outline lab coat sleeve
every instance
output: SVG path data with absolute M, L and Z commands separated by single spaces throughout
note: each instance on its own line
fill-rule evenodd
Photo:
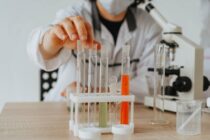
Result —
M 58 68 L 65 63 L 71 58 L 71 50 L 64 48 L 60 51 L 58 55 L 53 58 L 49 60 L 44 59 L 40 51 L 40 45 L 43 39 L 44 34 L 52 27 L 50 26 L 46 26 L 48 27 L 40 27 L 33 30 L 29 37 L 27 45 L 27 50 L 30 58 L 42 69 L 47 71 L 51 71 L 56 69 Z M 76 16 L 80 15 L 80 12 L 78 12 L 82 9 L 78 7 L 70 8 L 72 7 L 70 7 L 64 10 L 60 10 L 56 15 L 56 19 L 54 21 L 52 25 L 56 24 L 61 21 L 67 17 L 72 16 Z
M 136 95 L 136 101 L 142 103 L 144 100 L 144 96 L 149 94 L 153 90 L 150 90 L 154 87 L 152 87 L 153 83 L 152 73 L 148 73 L 147 69 L 149 68 L 147 67 L 154 67 L 154 48 L 156 44 L 160 41 L 161 35 L 161 29 L 158 25 L 154 24 L 153 24 L 150 29 L 149 28 L 147 32 L 147 36 L 145 40 L 144 47 L 145 47 L 141 56 L 140 57 L 140 61 L 137 67 L 136 76 L 132 79 L 131 80 L 130 86 L 130 90 L 132 94 Z
M 66 87 L 68 87 L 72 82 L 76 81 L 76 68 L 75 64 L 76 58 L 71 58 L 71 61 L 68 61 L 66 65 L 64 65 L 60 68 L 59 69 L 58 78 L 57 82 L 55 86 L 45 97 L 45 101 L 64 101 L 62 100 L 67 98 L 62 97 L 61 94 L 64 90 L 65 92 Z
M 71 55 L 71 51 L 65 48 L 61 50 L 57 56 L 49 60 L 45 60 L 42 55 L 40 51 L 40 43 L 44 34 L 50 27 L 46 27 L 46 28 L 41 27 L 36 29 L 30 34 L 27 46 L 27 49 L 29 57 L 34 61 L 37 66 L 46 71 L 51 71 L 56 69 L 64 63 L 69 59 Z
M 209 9 L 210 5 L 210 0 L 202 0 L 201 3 L 201 11 L 200 9 L 201 15 L 201 19 L 203 27 L 202 26 L 201 35 L 201 46 L 207 48 L 209 48 L 210 46 L 210 7 Z
M 204 53 L 205 51 L 204 58 L 204 74 L 210 81 L 210 64 L 209 66 L 210 62 L 210 7 L 209 9 L 210 5 L 210 0 L 204 0 L 200 1 L 201 3 L 201 8 L 200 12 L 202 13 L 201 18 L 202 16 L 202 23 L 203 25 L 201 33 L 201 46 L 204 47 Z M 210 87 L 208 90 L 204 92 L 206 97 L 210 97 Z

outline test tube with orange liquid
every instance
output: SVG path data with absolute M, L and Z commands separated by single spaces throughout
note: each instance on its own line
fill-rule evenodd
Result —
M 128 45 L 124 46 L 122 53 L 122 61 L 121 78 L 121 95 L 124 96 L 128 96 L 130 93 L 130 74 L 129 76 L 130 70 L 130 47 L 131 46 Z M 120 123 L 123 124 L 127 124 L 125 125 L 129 124 L 129 102 L 122 102 L 121 104 L 120 119 Z

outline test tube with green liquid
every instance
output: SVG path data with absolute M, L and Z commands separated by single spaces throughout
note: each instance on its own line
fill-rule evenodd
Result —
M 99 89 L 100 94 L 107 93 L 108 93 L 108 66 L 109 62 L 108 55 L 108 51 L 106 47 L 102 47 L 101 51 L 100 66 L 100 91 Z M 103 128 L 107 126 L 108 110 L 107 103 L 99 103 L 99 127 Z

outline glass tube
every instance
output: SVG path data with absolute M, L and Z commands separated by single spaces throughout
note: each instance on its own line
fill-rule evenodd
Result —
M 82 92 L 84 95 L 82 96 L 85 96 L 88 91 L 87 92 L 86 78 L 87 74 L 86 63 L 86 51 L 84 45 L 82 48 L 83 55 L 82 60 Z M 84 125 L 88 125 L 88 117 L 89 113 L 88 115 L 89 112 L 87 112 L 87 107 L 88 107 L 87 103 L 83 103 L 82 105 L 82 109 L 83 115 Z
M 122 56 L 122 61 L 121 78 L 121 92 L 122 96 L 126 96 L 130 94 L 130 47 L 131 46 L 127 45 L 123 47 Z M 129 124 L 129 102 L 122 102 L 121 105 L 121 119 L 120 117 L 121 121 L 121 124 Z
M 76 89 L 76 93 L 79 94 L 81 93 L 81 85 L 80 87 L 81 81 L 81 77 L 82 79 L 81 73 L 82 69 L 81 71 L 82 66 L 81 68 L 82 61 L 81 63 L 82 59 L 82 48 L 81 43 L 78 39 L 77 44 L 77 63 L 76 67 L 77 73 L 77 83 L 76 87 L 77 85 Z
M 165 94 L 165 72 L 167 60 L 168 60 L 166 56 L 167 54 L 167 47 L 162 44 L 160 44 L 155 47 L 155 57 L 154 76 L 154 90 L 153 101 L 153 105 L 154 119 L 150 122 L 153 124 L 157 124 L 164 125 L 169 123 L 164 117 L 164 112 Z M 158 70 L 161 70 L 162 72 L 162 73 L 159 77 Z
M 85 93 L 86 91 L 86 56 L 84 46 L 82 46 L 82 44 L 80 40 L 78 40 L 77 43 L 77 94 Z M 81 103 L 80 119 L 80 123 L 84 125 L 85 124 L 87 123 L 86 117 L 85 112 L 86 114 L 86 106 L 84 102 L 82 105 Z M 83 96 L 82 94 L 81 96 Z
M 95 80 L 93 82 L 94 87 L 93 85 L 93 92 L 94 94 L 98 93 L 98 86 L 99 88 L 98 79 L 98 57 L 97 53 L 98 55 L 97 46 L 96 44 L 93 49 L 94 49 L 93 52 L 92 61 L 94 65 L 94 71 L 93 78 L 91 79 Z M 98 116 L 97 115 L 97 104 L 95 101 L 93 109 L 94 111 L 93 116 L 94 114 L 93 121 L 95 123 L 97 123 Z
M 82 79 L 82 48 L 80 40 L 78 40 L 77 43 L 77 62 L 76 66 L 77 74 L 77 79 L 76 92 L 79 97 L 79 93 L 80 94 L 82 90 L 81 91 L 81 86 L 80 86 Z M 84 112 L 80 112 L 80 115 L 78 117 L 80 118 L 75 118 L 75 119 L 78 124 L 82 124 L 83 120 L 83 115 L 82 113 Z
M 117 107 L 118 107 L 118 103 L 112 102 L 114 103 L 109 103 L 109 121 L 110 125 L 118 124 L 117 123 L 117 116 L 118 114 L 116 113 L 119 113 Z M 118 88 L 117 78 L 116 76 L 112 76 L 109 80 L 109 84 L 110 94 L 113 95 L 117 95 L 117 86 Z
M 97 81 L 97 72 L 98 74 L 97 66 L 98 68 L 97 63 L 97 46 L 94 46 L 93 49 L 89 50 L 89 55 L 88 62 L 89 60 L 88 67 L 88 93 L 90 97 L 92 93 L 93 94 L 96 94 L 97 92 L 97 86 L 98 88 Z M 89 126 L 94 126 L 96 121 L 96 106 L 97 108 L 96 103 L 88 103 L 88 122 Z
M 92 86 L 91 88 L 92 77 L 92 71 L 93 73 L 92 69 L 92 65 L 91 61 L 92 55 L 92 50 L 89 50 L 89 54 L 88 59 L 89 63 L 88 64 L 88 93 L 90 97 L 91 91 Z M 90 115 L 91 111 L 90 113 L 91 109 L 91 105 L 92 104 L 88 103 L 88 111 L 87 109 L 88 113 L 87 112 L 88 116 L 87 119 L 88 117 L 88 126 L 90 126 Z
M 107 95 L 108 91 L 108 63 L 109 65 L 108 58 L 108 51 L 106 47 L 102 47 L 101 51 L 100 66 L 100 91 L 99 91 L 101 94 L 106 93 Z M 106 127 L 107 127 L 107 119 L 108 115 L 107 108 L 107 103 L 99 103 L 99 127 L 103 128 Z

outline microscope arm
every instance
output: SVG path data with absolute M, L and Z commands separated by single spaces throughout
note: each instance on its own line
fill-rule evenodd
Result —
M 168 25 L 168 22 L 164 17 L 154 6 L 150 1 L 151 0 L 146 0 L 140 3 L 142 4 L 140 6 L 143 10 L 148 12 L 155 20 L 163 29 Z
M 141 3 L 140 7 L 145 11 L 149 13 L 153 18 L 160 26 L 163 30 L 163 34 L 182 34 L 182 30 L 181 27 L 178 26 L 167 21 L 163 15 L 159 12 L 151 2 L 151 0 L 143 0 Z
M 141 3 L 140 7 L 144 10 L 148 12 L 153 18 L 162 28 L 163 29 L 162 38 L 163 42 L 165 42 L 166 46 L 168 46 L 172 53 L 171 57 L 172 63 L 176 64 L 174 65 L 184 66 L 180 74 L 182 74 L 179 76 L 186 76 L 190 78 L 192 82 L 193 86 L 190 92 L 189 92 L 185 94 L 180 94 L 181 97 L 185 99 L 198 99 L 202 98 L 203 88 L 203 49 L 198 45 L 189 39 L 184 36 L 183 36 L 181 27 L 178 26 L 174 24 L 168 22 L 164 17 L 155 7 L 151 2 L 151 0 L 142 0 Z M 169 44 L 177 44 L 177 49 L 175 48 L 171 45 Z

